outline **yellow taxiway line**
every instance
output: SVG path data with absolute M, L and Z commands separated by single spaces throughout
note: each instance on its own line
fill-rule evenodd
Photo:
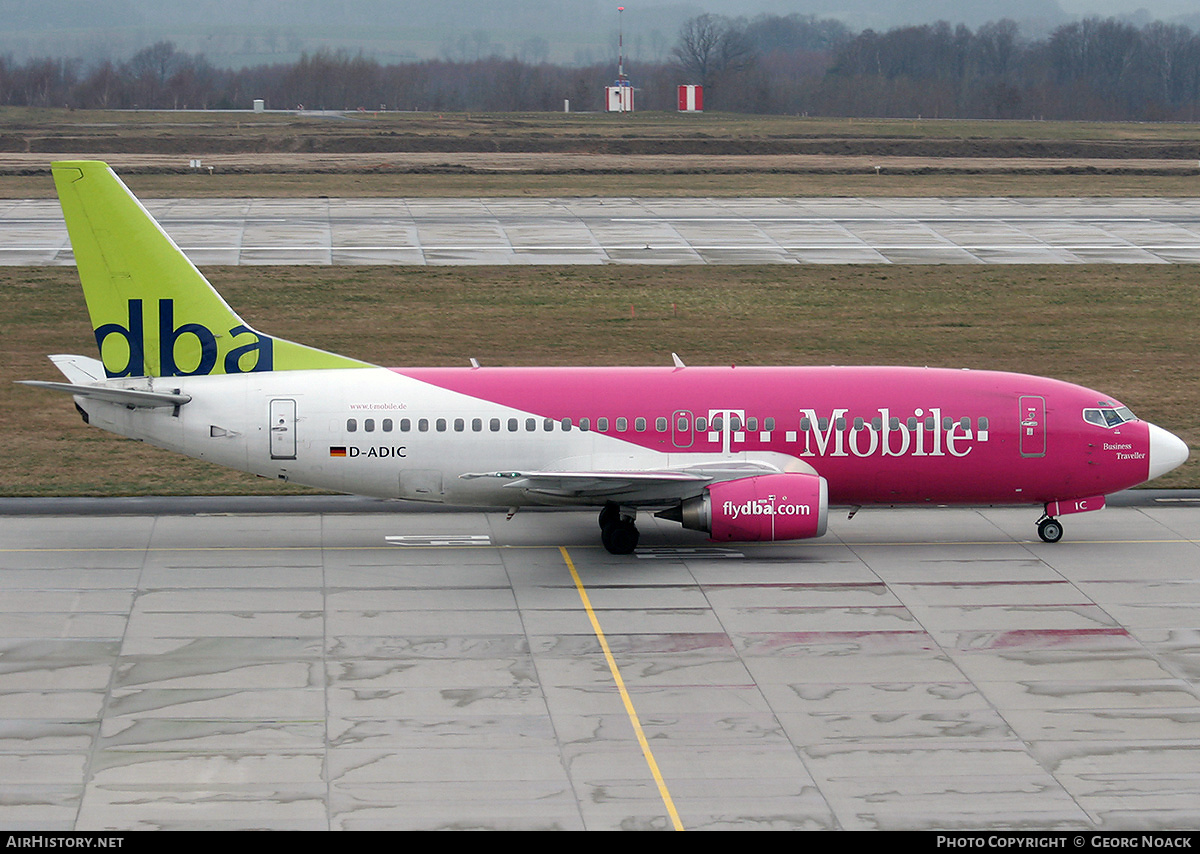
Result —
M 567 549 L 560 546 L 559 550 L 572 576 L 581 600 L 604 654 L 613 678 L 622 698 L 625 708 L 650 771 L 656 783 L 668 814 L 675 830 L 682 831 L 684 829 L 639 721 L 638 717 L 605 637 L 592 607 L 588 596 Z

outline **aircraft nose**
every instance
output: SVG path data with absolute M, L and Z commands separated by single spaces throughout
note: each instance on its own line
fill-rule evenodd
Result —
M 1155 425 L 1149 423 L 1149 479 L 1154 479 L 1180 466 L 1188 459 L 1189 453 L 1188 447 L 1184 441 L 1170 432 Z

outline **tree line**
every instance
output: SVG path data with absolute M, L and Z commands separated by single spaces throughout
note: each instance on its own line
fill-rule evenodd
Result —
M 1092 18 L 1061 26 L 1042 39 L 1025 40 L 1014 22 L 1002 19 L 973 29 L 944 23 L 854 33 L 841 22 L 804 15 L 763 16 L 750 20 L 702 14 L 684 23 L 667 62 L 625 63 L 637 92 L 637 109 L 673 110 L 678 83 L 704 84 L 706 108 L 740 112 L 837 116 L 916 116 L 950 118 L 1031 118 L 1093 120 L 1194 120 L 1200 98 L 1200 37 L 1187 27 L 1156 22 L 1141 26 L 1113 19 Z M 296 61 L 235 69 L 216 68 L 201 55 L 179 51 L 169 42 L 159 42 L 123 62 L 104 61 L 88 65 L 77 60 L 47 57 L 19 63 L 0 56 L 0 105 L 92 109 L 245 109 L 260 98 L 272 109 L 338 109 L 450 111 L 545 111 L 602 109 L 604 86 L 612 82 L 616 63 L 570 68 L 525 56 L 430 60 L 385 65 L 363 55 L 338 50 L 304 54 Z

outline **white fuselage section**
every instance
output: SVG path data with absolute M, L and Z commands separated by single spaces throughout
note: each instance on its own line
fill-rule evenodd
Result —
M 154 390 L 179 390 L 193 397 L 184 407 L 141 409 L 77 398 L 93 425 L 199 459 L 270 478 L 355 494 L 465 505 L 505 506 L 566 503 L 603 504 L 606 498 L 578 499 L 506 489 L 509 483 L 498 477 L 462 478 L 463 473 L 515 470 L 632 472 L 748 459 L 747 453 L 659 452 L 592 431 L 569 429 L 533 413 L 434 386 L 383 368 L 278 372 L 154 379 Z M 752 458 L 783 470 L 796 461 L 784 455 L 758 452 Z M 130 388 L 147 388 L 145 379 L 121 383 Z M 677 486 L 665 497 L 678 498 Z

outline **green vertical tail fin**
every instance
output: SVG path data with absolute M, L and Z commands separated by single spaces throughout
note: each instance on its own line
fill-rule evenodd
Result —
M 52 170 L 98 346 L 107 376 L 181 376 L 293 370 L 369 367 L 366 363 L 266 335 L 253 329 L 235 313 L 107 165 L 96 161 L 54 162 Z

